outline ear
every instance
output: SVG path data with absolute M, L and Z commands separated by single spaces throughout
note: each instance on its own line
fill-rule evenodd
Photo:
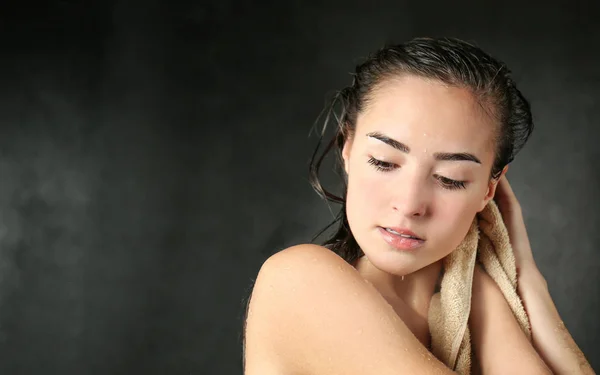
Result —
M 349 162 L 350 154 L 352 146 L 352 137 L 350 136 L 348 137 L 347 137 L 344 143 L 344 145 L 342 149 L 342 157 L 344 164 L 344 169 L 346 173 L 347 174 L 348 174 L 349 168 Z
M 491 179 L 488 184 L 488 188 L 486 193 L 481 202 L 478 212 L 481 212 L 489 202 L 495 195 L 496 189 L 500 178 L 505 175 L 507 171 L 509 166 L 507 164 L 503 169 L 498 179 Z

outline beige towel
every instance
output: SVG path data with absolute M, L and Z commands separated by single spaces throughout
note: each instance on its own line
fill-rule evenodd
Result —
M 522 303 L 517 293 L 517 279 L 514 255 L 509 240 L 508 233 L 496 203 L 492 199 L 484 210 L 475 217 L 468 233 L 461 243 L 443 262 L 444 270 L 439 293 L 434 294 L 431 300 L 428 319 L 431 336 L 431 348 L 434 355 L 452 369 L 460 374 L 471 374 L 471 343 L 468 322 L 471 306 L 472 284 L 475 264 L 477 259 L 482 264 L 485 270 L 499 286 L 524 333 L 531 340 L 530 324 Z

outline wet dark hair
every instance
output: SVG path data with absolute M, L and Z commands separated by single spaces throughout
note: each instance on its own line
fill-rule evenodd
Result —
M 354 134 L 358 114 L 365 108 L 375 91 L 388 80 L 409 75 L 435 80 L 451 86 L 469 89 L 481 107 L 498 125 L 495 135 L 495 158 L 490 171 L 490 179 L 498 179 L 504 167 L 511 162 L 527 141 L 533 129 L 533 124 L 530 105 L 517 88 L 506 65 L 474 45 L 456 38 L 430 38 L 423 37 L 414 39 L 402 44 L 385 46 L 369 56 L 366 60 L 357 66 L 353 75 L 352 84 L 338 91 L 323 111 L 324 119 L 318 144 L 312 156 L 310 164 L 310 183 L 320 196 L 329 201 L 341 204 L 341 209 L 336 219 L 314 237 L 313 241 L 338 221 L 339 227 L 333 235 L 322 244 L 339 255 L 349 263 L 352 263 L 364 254 L 358 245 L 348 225 L 345 197 L 347 188 L 344 180 L 343 197 L 338 196 L 323 188 L 319 176 L 320 166 L 329 152 L 335 148 L 336 152 L 336 167 L 343 166 L 341 152 L 346 140 Z M 335 134 L 325 147 L 324 151 L 318 155 L 327 126 L 333 119 L 335 123 Z

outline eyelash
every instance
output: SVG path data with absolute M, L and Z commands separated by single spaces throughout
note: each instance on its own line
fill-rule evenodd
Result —
M 454 180 L 441 176 L 439 176 L 438 180 L 443 188 L 450 190 L 464 189 L 466 186 L 466 181 L 458 181 Z M 374 158 L 375 157 L 369 157 L 368 163 L 372 165 L 375 169 L 381 172 L 389 172 L 395 168 L 395 164 L 387 162 L 382 161 Z

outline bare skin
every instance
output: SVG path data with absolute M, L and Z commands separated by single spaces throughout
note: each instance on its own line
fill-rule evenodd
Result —
M 325 248 L 314 245 L 298 245 L 282 251 L 268 259 L 263 266 L 256 281 L 249 307 L 246 331 L 246 375 L 263 374 L 333 374 L 364 375 L 409 373 L 414 374 L 452 374 L 450 370 L 427 350 L 378 291 L 351 266 L 338 256 Z
M 430 353 L 425 344 L 428 330 L 418 315 L 401 301 L 390 303 L 377 288 L 360 274 L 357 269 L 327 249 L 314 245 L 299 245 L 282 251 L 268 259 L 263 266 L 256 281 L 248 313 L 246 340 L 246 363 L 245 374 L 396 374 L 400 373 L 423 374 L 448 374 L 454 373 Z M 550 374 L 549 370 L 522 333 L 499 289 L 478 266 L 475 271 L 472 309 L 470 321 L 475 359 L 474 373 L 493 374 Z
M 382 86 L 372 97 L 371 103 L 359 117 L 356 132 L 347 140 L 342 154 L 348 178 L 347 210 L 350 227 L 365 256 L 353 266 L 329 250 L 315 245 L 299 245 L 279 252 L 268 259 L 259 272 L 249 305 L 245 343 L 246 374 L 343 374 L 347 375 L 424 374 L 451 374 L 451 370 L 429 352 L 428 307 L 438 278 L 441 262 L 463 239 L 474 216 L 495 196 L 509 230 L 519 271 L 519 290 L 531 319 L 534 342 L 533 347 L 523 334 L 495 283 L 478 267 L 475 273 L 470 321 L 477 370 L 485 374 L 548 374 L 550 369 L 556 373 L 593 373 L 566 329 L 556 330 L 561 321 L 533 259 L 519 205 L 502 171 L 500 180 L 490 180 L 489 173 L 494 157 L 494 125 L 466 90 L 414 77 L 405 77 Z M 381 227 L 406 227 L 425 239 L 425 245 L 415 252 L 395 252 L 381 237 Z M 474 155 L 478 162 L 435 157 L 443 153 L 468 153 Z M 400 150 L 376 138 L 379 133 L 394 138 L 409 147 Z M 385 162 L 385 168 L 374 168 L 373 159 Z
M 545 279 L 536 265 L 525 225 L 521 206 L 505 175 L 499 182 L 495 197 L 508 231 L 516 262 L 518 279 L 518 292 L 521 297 L 530 320 L 532 331 L 533 346 L 554 374 L 595 374 L 591 366 L 565 326 L 552 299 Z
M 428 323 L 428 313 L 430 300 L 435 291 L 436 284 L 435 282 L 442 268 L 441 261 L 438 261 L 415 272 L 416 277 L 403 279 L 407 291 L 403 298 L 398 298 L 397 296 L 386 294 L 385 290 L 378 290 L 387 303 L 391 305 L 394 310 L 413 333 L 425 347 L 430 348 L 430 335 Z M 354 265 L 358 273 L 366 280 L 370 280 L 370 273 L 374 266 L 369 261 L 366 257 L 361 257 Z M 418 279 L 428 280 L 430 282 L 411 285 Z
M 428 350 L 412 331 L 416 327 L 402 318 L 411 314 L 401 304 L 393 308 L 372 284 L 363 278 L 354 268 L 328 249 L 315 245 L 298 245 L 279 252 L 265 262 L 256 281 L 249 307 L 246 331 L 245 374 L 342 374 L 355 375 L 403 374 L 449 374 L 453 373 Z M 501 293 L 492 280 L 483 271 L 478 270 L 474 279 L 473 309 L 470 324 L 473 334 L 473 344 L 484 374 L 546 374 L 550 373 L 520 329 Z

